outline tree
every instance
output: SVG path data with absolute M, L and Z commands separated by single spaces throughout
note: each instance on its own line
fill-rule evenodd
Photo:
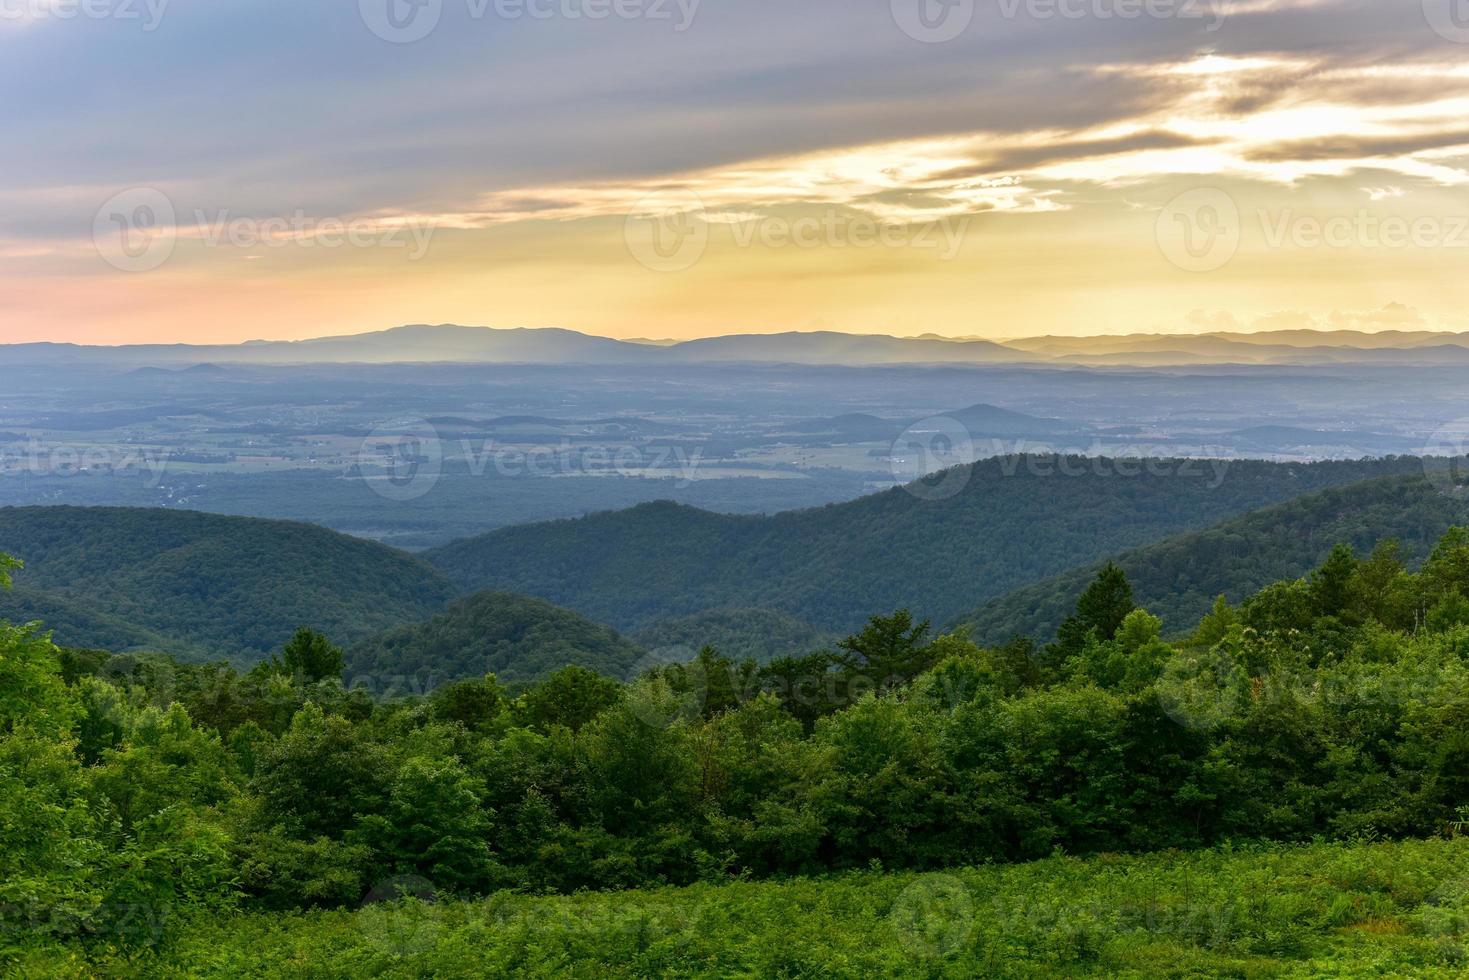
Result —
M 270 670 L 309 684 L 328 678 L 340 678 L 344 668 L 343 651 L 334 645 L 323 635 L 303 626 L 299 628 L 285 646 L 281 655 L 273 656 L 270 662 Z
M 1404 585 L 1406 569 L 1402 560 L 1400 543 L 1395 540 L 1387 540 L 1379 543 L 1368 558 L 1358 563 L 1351 585 L 1353 604 L 1361 615 L 1393 628 L 1411 623 L 1410 613 L 1405 621 L 1401 591 Z
M 837 644 L 840 649 L 856 657 L 875 681 L 884 682 L 891 680 L 907 681 L 930 665 L 929 649 L 924 640 L 930 628 L 929 620 L 914 624 L 909 610 L 902 609 L 887 617 L 873 616 L 860 633 L 848 637 Z
M 1226 637 L 1230 630 L 1238 624 L 1240 619 L 1239 614 L 1229 603 L 1226 597 L 1221 594 L 1216 599 L 1211 611 L 1203 617 L 1191 638 L 1191 644 L 1198 646 L 1212 647 Z
M 481 727 L 499 715 L 506 705 L 505 691 L 492 673 L 480 679 L 463 680 L 442 686 L 434 691 L 430 700 L 434 717 L 445 721 L 456 722 L 471 730 Z
M 846 657 L 827 651 L 819 651 L 805 656 L 777 658 L 762 666 L 758 673 L 758 680 L 762 691 L 775 695 L 784 709 L 801 723 L 809 733 L 818 718 L 831 714 L 845 703 L 845 685 L 836 669 L 850 665 Z
M 1078 600 L 1075 613 L 1062 623 L 1052 653 L 1060 655 L 1055 659 L 1064 660 L 1079 653 L 1085 646 L 1089 635 L 1094 634 L 1097 640 L 1105 642 L 1113 639 L 1125 619 L 1136 607 L 1131 585 L 1122 569 L 1109 561 Z
M 515 703 L 516 714 L 522 724 L 543 732 L 548 731 L 554 726 L 562 726 L 578 732 L 583 726 L 623 697 L 623 688 L 617 682 L 585 668 L 573 665 L 556 671 L 521 695 Z
M 12 580 L 10 572 L 22 568 L 24 563 L 7 554 L 0 553 L 0 590 L 9 590 L 12 586 Z
M 8 733 L 21 724 L 43 732 L 59 732 L 69 728 L 77 712 L 75 700 L 66 689 L 60 673 L 59 652 L 47 634 L 39 633 L 35 624 L 18 627 L 0 620 L 0 734 Z M 21 562 L 0 552 L 0 591 L 11 587 L 10 570 L 21 567 Z
M 1343 618 L 1351 609 L 1353 594 L 1352 586 L 1358 570 L 1358 561 L 1352 548 L 1346 544 L 1338 544 L 1333 549 L 1323 565 L 1309 577 L 1308 586 L 1313 611 L 1316 616 L 1335 616 Z
M 368 740 L 346 719 L 327 716 L 315 704 L 308 704 L 295 714 L 288 732 L 258 760 L 256 774 L 250 785 L 260 795 L 259 822 L 266 828 L 281 824 L 296 839 L 308 840 L 318 836 L 338 837 L 362 815 L 379 812 L 386 792 L 387 764 L 382 748 Z
M 491 821 L 483 806 L 484 786 L 457 759 L 413 756 L 402 762 L 388 785 L 385 812 L 364 818 L 347 836 L 350 842 L 360 842 L 372 848 L 379 866 L 386 865 L 393 873 L 422 875 L 435 885 L 459 891 L 484 885 L 493 865 L 487 843 Z
M 1423 574 L 1437 595 L 1441 595 L 1456 592 L 1469 596 L 1469 527 L 1453 527 L 1440 540 L 1423 568 Z

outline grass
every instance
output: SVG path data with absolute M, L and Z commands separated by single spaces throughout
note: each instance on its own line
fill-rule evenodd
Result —
M 773 977 L 1456 977 L 1469 975 L 1469 838 L 1452 841 L 1263 847 L 1130 857 L 1069 858 L 923 874 L 874 872 L 831 877 L 549 897 L 501 894 L 477 902 L 387 903 L 352 910 L 283 915 L 257 914 L 173 923 L 159 948 L 129 955 L 105 949 L 34 950 L 16 965 L 19 976 L 334 977 Z

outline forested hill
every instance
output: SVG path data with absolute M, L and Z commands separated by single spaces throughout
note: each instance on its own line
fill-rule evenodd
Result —
M 1318 566 L 1337 544 L 1346 543 L 1364 556 L 1382 541 L 1399 541 L 1401 559 L 1411 564 L 1426 557 L 1435 543 L 1451 526 L 1469 523 L 1469 497 L 1444 494 L 1422 477 L 1383 478 L 1310 494 L 1236 518 L 1204 531 L 1186 533 L 1117 555 L 1113 561 L 1126 572 L 1138 604 L 1163 619 L 1165 631 L 1176 635 L 1191 630 L 1220 594 L 1236 604 L 1273 582 L 1295 580 Z M 976 643 L 1001 643 L 1018 634 L 1048 641 L 1073 609 L 1077 597 L 1097 575 L 1099 564 L 1087 564 L 994 599 L 961 620 L 971 626 Z
M 705 646 L 712 646 L 725 656 L 737 661 L 748 659 L 763 663 L 785 656 L 799 656 L 831 645 L 835 639 L 791 615 L 768 609 L 735 609 L 714 610 L 662 621 L 634 635 L 634 639 L 646 649 L 672 656 L 682 651 L 691 656 Z
M 427 689 L 451 681 L 493 673 L 502 682 L 532 681 L 566 666 L 579 666 L 620 680 L 628 678 L 644 651 L 609 628 L 542 600 L 495 592 L 484 592 L 455 601 L 442 612 L 421 623 L 397 628 L 359 644 L 347 652 L 348 675 L 411 679 L 413 690 Z
M 26 561 L 12 593 L 0 593 L 0 618 L 16 622 L 43 620 L 62 645 L 119 650 L 140 647 L 183 655 L 253 661 L 276 649 L 302 624 L 319 629 L 340 643 L 350 643 L 403 623 L 426 619 L 456 594 L 453 585 L 424 562 L 388 547 L 310 525 L 164 509 L 29 507 L 0 509 L 0 549 Z
M 731 606 L 782 611 L 826 631 L 850 631 L 876 611 L 906 607 L 942 623 L 953 621 L 986 600 L 1079 565 L 1183 531 L 1205 528 L 1225 519 L 1309 492 L 1380 476 L 1422 472 L 1414 458 L 1305 464 L 1234 460 L 1219 472 L 1220 461 L 1152 461 L 1148 466 L 1103 460 L 1008 457 L 974 463 L 959 492 L 945 496 L 957 483 L 940 483 L 929 493 L 900 488 L 841 504 L 765 517 L 719 515 L 662 502 L 576 519 L 502 529 L 426 552 L 424 556 L 466 589 L 491 588 L 538 596 L 624 630 L 642 630 L 662 620 Z

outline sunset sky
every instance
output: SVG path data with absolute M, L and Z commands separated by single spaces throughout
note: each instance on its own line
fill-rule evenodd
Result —
M 74 14 L 79 0 L 0 0 L 0 342 L 209 342 L 318 336 L 420 323 L 566 327 L 610 336 L 684 338 L 721 333 L 819 329 L 980 337 L 1298 327 L 1469 329 L 1469 23 L 1460 0 L 484 0 L 89 0 L 93 15 Z

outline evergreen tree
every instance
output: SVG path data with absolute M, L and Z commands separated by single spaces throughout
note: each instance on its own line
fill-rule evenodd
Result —
M 861 632 L 838 642 L 838 647 L 858 660 L 857 661 L 874 680 L 881 681 L 889 679 L 908 680 L 928 666 L 926 638 L 931 623 L 927 620 L 915 624 L 909 610 L 902 609 L 887 617 L 873 616 Z
M 1058 640 L 1049 651 L 1056 660 L 1064 660 L 1079 653 L 1084 647 L 1089 636 L 1093 634 L 1100 641 L 1108 641 L 1114 638 L 1123 621 L 1136 608 L 1132 588 L 1124 572 L 1114 563 L 1108 562 L 1078 600 L 1075 613 L 1062 623 L 1058 631 Z
M 1345 544 L 1337 544 L 1324 563 L 1309 579 L 1309 591 L 1313 612 L 1318 616 L 1335 616 L 1340 617 L 1349 612 L 1352 604 L 1352 585 L 1358 569 L 1358 561 L 1351 547 Z
M 308 683 L 314 683 L 327 678 L 340 678 L 344 668 L 344 658 L 343 651 L 331 643 L 325 636 L 306 627 L 300 627 L 284 647 L 281 655 L 273 657 L 270 662 L 271 671 Z
M 1230 630 L 1239 623 L 1240 618 L 1237 612 L 1229 603 L 1224 595 L 1220 595 L 1216 599 L 1211 611 L 1201 620 L 1190 641 L 1195 645 L 1212 647 L 1226 637 Z

